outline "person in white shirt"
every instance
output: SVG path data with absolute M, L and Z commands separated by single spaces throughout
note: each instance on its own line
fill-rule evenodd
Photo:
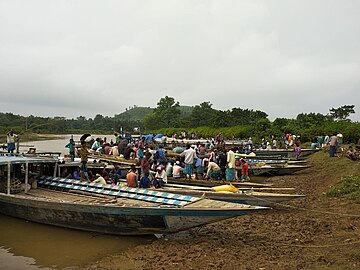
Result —
M 233 181 L 235 178 L 235 154 L 231 148 L 227 153 L 227 161 L 226 176 L 226 180 L 231 181 Z
M 105 180 L 100 174 L 96 174 L 96 176 L 97 178 L 93 181 L 94 183 L 107 184 Z
M 154 184 L 155 188 L 160 188 L 165 184 L 167 183 L 167 175 L 165 170 L 163 166 L 161 165 L 156 168 L 156 173 L 153 182 L 153 186 Z
M 15 149 L 15 141 L 18 136 L 15 133 L 14 135 L 12 128 L 7 134 L 7 147 L 8 153 L 13 153 Z
M 185 166 L 184 170 L 184 174 L 185 174 L 187 178 L 191 179 L 191 178 L 193 174 L 193 169 L 195 158 L 197 158 L 196 151 L 188 145 L 186 146 L 186 150 L 179 155 L 182 157 L 184 157 Z
M 219 165 L 217 163 L 210 161 L 206 158 L 203 160 L 204 166 L 206 169 L 207 167 L 205 178 L 208 179 L 217 179 L 220 177 L 221 173 L 221 169 Z
M 180 166 L 180 162 L 178 161 L 177 160 L 173 167 L 173 177 L 176 178 L 180 178 L 182 176 L 182 172 L 184 169 Z

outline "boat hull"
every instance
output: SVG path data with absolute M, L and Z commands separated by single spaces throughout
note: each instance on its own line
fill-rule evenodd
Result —
M 165 187 L 164 191 L 173 192 L 180 194 L 194 196 L 204 196 L 209 199 L 215 200 L 219 200 L 227 202 L 260 206 L 270 206 L 273 204 L 288 201 L 299 198 L 305 197 L 304 195 L 294 194 L 276 194 L 260 192 L 252 192 L 226 193 L 211 191 L 204 191 L 183 189 L 169 190 L 168 191 Z
M 0 194 L 0 213 L 14 217 L 23 219 L 39 223 L 69 228 L 108 234 L 129 235 L 163 234 L 176 232 L 244 214 L 254 211 L 256 209 L 212 209 L 182 208 L 138 207 L 126 207 L 99 205 L 67 203 L 62 203 L 44 200 L 26 198 L 27 196 L 8 195 Z

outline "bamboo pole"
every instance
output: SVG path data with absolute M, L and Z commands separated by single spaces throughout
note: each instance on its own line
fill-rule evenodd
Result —
M 11 166 L 10 162 L 8 162 L 8 166 L 7 181 L 7 194 L 10 195 L 10 190 L 11 178 L 11 174 L 10 169 L 11 171 Z
M 29 164 L 27 160 L 25 163 L 25 193 L 27 193 L 28 189 L 29 172 Z

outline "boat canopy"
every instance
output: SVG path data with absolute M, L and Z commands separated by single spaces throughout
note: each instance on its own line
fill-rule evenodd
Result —
M 16 156 L 0 156 L 0 165 L 4 165 L 13 164 L 38 163 L 56 163 L 57 161 L 57 159 L 49 157 L 44 158 L 38 157 L 34 157 Z

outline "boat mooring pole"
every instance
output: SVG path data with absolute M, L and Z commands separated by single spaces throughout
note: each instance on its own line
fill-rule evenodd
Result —
M 58 162 L 56 162 L 55 165 L 53 176 L 54 177 L 56 177 L 57 172 L 58 168 Z M 59 174 L 60 177 L 60 172 Z M 59 170 L 60 171 L 60 167 Z
M 29 170 L 29 165 L 28 161 L 26 161 L 25 166 L 25 192 L 26 194 L 28 190 L 28 186 Z
M 10 162 L 8 162 L 8 166 L 7 181 L 7 194 L 10 195 L 10 190 L 11 178 L 11 174 L 10 169 L 11 171 L 11 166 Z

